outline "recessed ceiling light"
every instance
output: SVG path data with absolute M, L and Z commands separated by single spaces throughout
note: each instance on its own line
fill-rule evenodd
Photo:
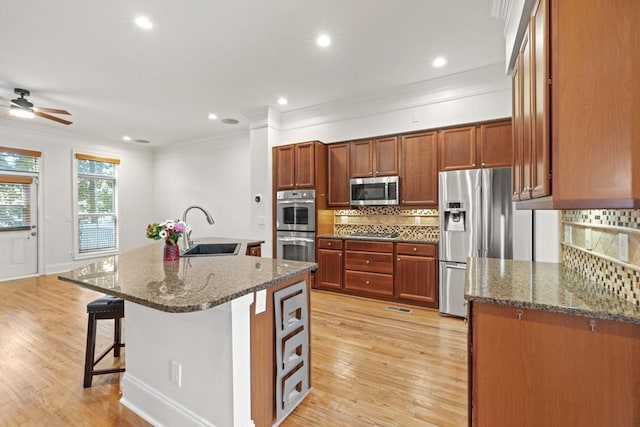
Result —
M 121 138 L 125 141 L 131 141 L 131 137 L 129 136 L 124 136 Z
M 153 26 L 152 22 L 147 17 L 143 16 L 139 16 L 135 18 L 135 22 L 140 28 L 147 29 L 151 29 Z
M 447 59 L 443 57 L 438 57 L 432 62 L 432 66 L 438 68 L 443 66 L 447 64 Z
M 230 118 L 226 118 L 221 120 L 222 123 L 234 125 L 239 123 L 240 122 L 236 119 Z
M 283 97 L 280 97 L 277 102 L 279 103 L 277 104 L 283 105 L 287 105 L 288 103 L 288 102 L 287 98 Z
M 212 120 L 216 120 L 218 118 L 216 114 L 212 113 L 208 115 L 208 119 Z
M 322 47 L 326 47 L 330 45 L 331 43 L 331 39 L 325 34 L 321 34 L 317 39 L 316 41 L 318 46 Z

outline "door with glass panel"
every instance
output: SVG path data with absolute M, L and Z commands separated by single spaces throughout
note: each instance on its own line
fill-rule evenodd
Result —
M 37 262 L 38 244 L 37 233 L 37 179 L 33 177 L 9 175 L 0 175 L 0 280 L 36 275 L 38 271 Z

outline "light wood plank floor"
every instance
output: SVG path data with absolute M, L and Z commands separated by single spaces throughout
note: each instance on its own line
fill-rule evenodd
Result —
M 387 303 L 314 291 L 311 298 L 313 389 L 308 397 L 284 423 L 282 427 L 338 426 L 466 426 L 467 417 L 466 325 L 460 320 L 442 317 L 433 311 L 414 308 L 410 314 L 386 310 Z M 53 276 L 0 282 L 0 426 L 145 426 L 149 425 L 120 404 L 119 374 L 94 377 L 93 388 L 83 389 L 82 382 L 87 315 L 86 304 L 101 294 L 59 281 Z M 108 344 L 113 328 L 111 321 L 100 321 L 99 326 L 99 348 Z

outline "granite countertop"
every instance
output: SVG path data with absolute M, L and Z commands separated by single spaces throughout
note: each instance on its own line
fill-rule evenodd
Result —
M 274 284 L 315 269 L 318 265 L 313 263 L 238 255 L 216 256 L 182 257 L 177 261 L 163 262 L 163 242 L 157 242 L 122 254 L 104 258 L 87 265 L 59 275 L 59 279 L 114 296 L 165 312 L 180 313 L 204 310 L 224 303 L 249 293 L 266 288 Z M 242 242 L 241 254 L 245 253 L 247 244 L 261 242 L 248 240 L 216 238 L 194 239 L 199 242 Z
M 469 258 L 467 266 L 465 300 L 501 304 L 530 309 L 635 323 L 640 323 L 640 307 L 621 299 L 609 290 L 561 264 L 481 258 Z
M 403 243 L 413 243 L 434 244 L 438 244 L 438 239 L 427 239 L 405 238 L 400 236 L 396 237 L 382 237 L 360 236 L 345 235 L 323 234 L 318 234 L 317 238 L 335 239 L 348 240 L 366 240 L 387 241 Z

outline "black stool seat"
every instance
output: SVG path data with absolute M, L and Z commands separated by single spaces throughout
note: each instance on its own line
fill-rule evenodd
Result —
M 125 368 L 99 369 L 101 370 L 94 369 L 95 365 L 101 361 L 112 349 L 115 357 L 120 357 L 120 349 L 125 346 L 121 341 L 121 320 L 124 316 L 124 299 L 111 296 L 104 296 L 93 301 L 87 304 L 87 312 L 89 316 L 88 323 L 84 376 L 84 387 L 91 387 L 92 379 L 94 375 L 124 372 Z M 95 357 L 96 335 L 97 320 L 102 320 L 104 319 L 113 319 L 115 323 L 114 328 L 114 340 L 112 345 L 108 348 L 96 359 Z

